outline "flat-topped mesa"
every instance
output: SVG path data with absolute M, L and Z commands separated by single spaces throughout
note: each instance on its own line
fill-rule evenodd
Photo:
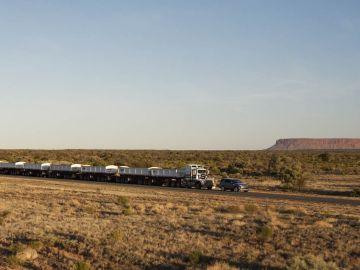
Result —
M 300 138 L 296 139 L 292 138 L 290 139 L 281 139 L 277 140 L 275 145 L 269 148 L 269 150 L 355 150 L 360 149 L 360 139 L 338 138 L 328 139 Z

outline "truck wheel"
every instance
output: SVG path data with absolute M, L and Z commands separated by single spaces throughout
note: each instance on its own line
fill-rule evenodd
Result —
M 198 189 L 201 189 L 201 184 L 200 183 L 196 183 L 195 187 Z
M 223 187 L 221 187 L 221 191 L 223 191 L 224 193 L 225 189 L 224 187 Z
M 235 192 L 239 192 L 239 188 L 237 187 L 236 187 L 232 190 Z
M 212 187 L 207 187 L 208 190 L 212 190 Z

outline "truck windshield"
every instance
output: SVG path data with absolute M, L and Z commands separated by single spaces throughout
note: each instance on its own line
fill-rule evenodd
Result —
M 198 170 L 198 173 L 203 174 L 207 173 L 206 172 L 206 170 Z

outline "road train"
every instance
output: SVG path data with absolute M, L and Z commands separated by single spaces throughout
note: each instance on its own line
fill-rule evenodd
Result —
M 17 175 L 39 177 L 67 179 L 71 179 L 127 183 L 149 185 L 184 187 L 190 188 L 194 187 L 199 189 L 203 188 L 212 189 L 214 185 L 214 181 L 209 176 L 209 171 L 202 166 L 195 164 L 191 164 L 179 169 L 163 169 L 159 167 L 141 168 L 131 168 L 127 166 L 117 166 L 113 165 L 105 166 L 94 166 L 77 164 L 67 165 L 58 165 L 49 163 L 37 164 L 22 162 L 11 163 L 7 162 L 0 162 L 0 174 L 11 175 Z

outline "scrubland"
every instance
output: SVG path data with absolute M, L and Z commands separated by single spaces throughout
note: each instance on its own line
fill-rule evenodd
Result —
M 125 165 L 135 167 L 145 167 L 158 166 L 166 168 L 180 167 L 188 163 L 196 163 L 206 165 L 214 175 L 220 175 L 225 174 L 232 175 L 265 176 L 269 175 L 269 162 L 275 157 L 299 163 L 302 170 L 315 175 L 322 174 L 345 175 L 360 175 L 360 150 L 335 150 L 277 151 L 197 151 L 193 150 L 189 151 L 165 150 L 6 150 L 0 149 L 0 160 L 6 160 L 10 162 L 23 161 L 30 162 L 77 163 L 95 165 Z
M 305 193 L 309 193 L 323 195 L 332 195 L 345 196 L 360 197 L 360 175 L 332 175 L 324 174 L 322 175 L 314 175 L 306 181 L 306 185 L 299 190 L 295 189 L 295 191 Z M 283 188 L 281 180 L 267 177 L 248 177 L 244 176 L 240 178 L 247 182 L 253 189 L 269 191 L 286 191 L 287 189 Z M 358 193 L 354 193 L 355 190 Z
M 0 179 L 0 269 L 210 269 L 214 270 L 223 269 L 360 269 L 360 207 L 313 203 L 263 200 L 238 196 L 215 195 L 127 185 L 109 185 L 98 183 L 81 183 L 2 177 Z
M 295 189 L 302 192 L 348 196 L 360 196 L 360 151 L 308 151 L 187 151 L 155 150 L 0 150 L 0 160 L 5 160 L 11 162 L 22 161 L 36 163 L 46 162 L 57 163 L 77 163 L 93 165 L 125 165 L 133 167 L 144 167 L 159 166 L 165 168 L 178 168 L 190 163 L 202 164 L 209 168 L 212 175 L 218 183 L 220 177 L 236 177 L 249 180 L 253 188 L 274 190 Z

